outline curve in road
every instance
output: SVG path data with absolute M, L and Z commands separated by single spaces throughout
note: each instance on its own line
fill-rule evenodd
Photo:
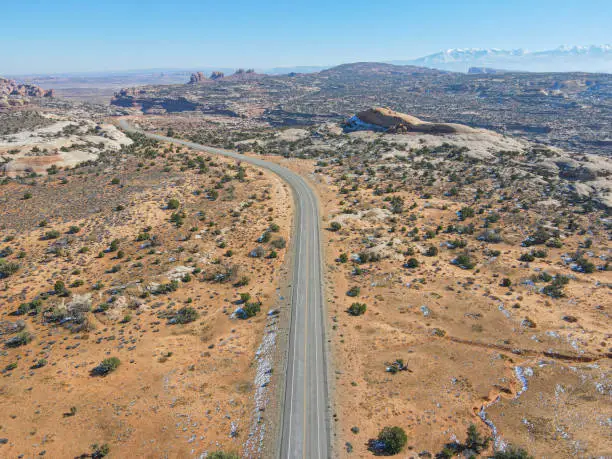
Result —
M 193 149 L 237 159 L 272 171 L 287 183 L 293 191 L 295 211 L 293 243 L 294 257 L 292 284 L 291 318 L 285 380 L 279 458 L 292 458 L 324 459 L 330 456 L 330 446 L 328 418 L 327 356 L 325 350 L 325 332 L 321 246 L 320 241 L 319 210 L 317 197 L 303 177 L 277 164 L 230 151 L 154 134 L 147 133 L 134 129 L 123 119 L 118 123 L 126 131 L 139 132 L 153 139 L 180 144 Z

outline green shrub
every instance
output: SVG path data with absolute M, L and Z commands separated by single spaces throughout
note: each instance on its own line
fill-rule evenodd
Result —
M 5 341 L 6 347 L 13 348 L 19 347 L 27 344 L 31 342 L 33 338 L 32 334 L 26 331 L 23 331 Z
M 286 241 L 284 238 L 280 237 L 280 238 L 273 240 L 271 243 L 272 246 L 277 249 L 284 249 L 286 246 Z
M 544 249 L 536 249 L 531 252 L 532 255 L 537 258 L 543 258 L 547 257 L 548 254 L 546 250 Z
M 39 359 L 31 368 L 36 369 L 42 368 L 42 367 L 46 366 L 48 362 L 47 361 L 46 359 L 42 358 L 43 359 Z
M 56 239 L 60 236 L 60 232 L 56 230 L 50 230 L 45 233 L 44 238 L 47 240 Z
M 184 223 L 184 213 L 182 212 L 175 212 L 171 214 L 170 221 L 175 224 L 177 228 L 181 227 Z
M 467 241 L 460 239 L 455 239 L 449 242 L 449 248 L 453 249 L 458 248 L 465 248 L 467 245 Z
M 116 357 L 111 357 L 106 359 L 105 359 L 97 366 L 91 370 L 91 376 L 105 376 L 114 371 L 120 366 L 120 359 Z
M 403 198 L 398 196 L 395 196 L 390 199 L 390 209 L 393 214 L 399 214 L 403 212 L 404 206 L 404 202 Z
M 487 448 L 489 442 L 489 438 L 483 438 L 477 429 L 476 425 L 472 423 L 469 426 L 467 432 L 467 436 L 465 444 L 467 448 L 479 453 Z
M 66 287 L 64 282 L 60 280 L 59 280 L 55 282 L 54 287 L 54 292 L 59 296 L 60 296 L 64 297 L 69 296 L 69 292 Z
M 434 246 L 433 246 L 428 247 L 428 248 L 424 254 L 425 256 L 432 257 L 437 255 L 438 253 L 438 248 Z
M 351 297 L 355 297 L 359 295 L 360 293 L 360 287 L 356 286 L 352 286 L 347 292 L 347 296 Z
M 499 232 L 492 230 L 487 230 L 481 234 L 478 238 L 480 240 L 490 243 L 499 243 L 503 241 L 503 239 Z
M 0 279 L 6 278 L 14 274 L 20 269 L 20 265 L 16 263 L 7 261 L 3 259 L 0 258 Z
M 29 313 L 36 313 L 34 314 L 40 313 L 40 312 L 42 308 L 42 299 L 38 298 L 36 298 L 27 304 Z
M 208 453 L 207 459 L 240 459 L 240 457 L 237 453 L 218 451 L 216 451 L 209 454 Z
M 563 246 L 563 242 L 558 238 L 552 238 L 545 242 L 547 247 L 556 248 L 560 248 Z
M 464 219 L 473 217 L 475 214 L 474 209 L 470 207 L 464 207 L 459 211 L 460 215 L 460 219 Z
M 403 265 L 407 268 L 415 268 L 419 267 L 419 261 L 415 258 L 411 258 Z
M 542 289 L 542 293 L 553 298 L 561 298 L 565 296 L 565 294 L 563 290 L 563 286 L 567 285 L 569 282 L 569 277 L 558 275 L 553 278 L 552 284 L 546 286 Z
M 576 265 L 576 270 L 577 270 L 584 273 L 593 273 L 596 269 L 594 264 L 583 257 L 581 257 L 575 261 Z
M 251 298 L 251 297 L 250 293 L 240 293 L 240 299 L 241 303 L 245 303 L 249 301 Z
M 523 241 L 523 245 L 529 247 L 529 246 L 538 245 L 546 243 L 550 239 L 552 235 L 547 229 L 540 227 L 534 233 L 529 236 Z
M 351 305 L 348 309 L 348 313 L 353 316 L 358 316 L 363 315 L 366 311 L 368 306 L 364 303 L 360 303 L 356 302 L 351 304 Z
M 532 277 L 532 280 L 535 282 L 543 281 L 544 282 L 549 282 L 553 280 L 553 276 L 552 276 L 548 273 L 544 271 L 543 271 L 537 276 Z
M 470 269 L 474 268 L 475 264 L 476 264 L 472 259 L 470 255 L 466 253 L 462 253 L 452 262 L 456 265 L 462 268 L 463 269 Z
M 330 223 L 330 230 L 335 232 L 339 231 L 342 227 L 342 226 L 339 222 L 335 222 L 335 221 Z
M 381 257 L 379 253 L 368 251 L 363 251 L 358 254 L 359 260 L 360 263 L 377 262 L 381 260 Z
M 494 212 L 485 217 L 486 222 L 491 223 L 495 223 L 500 220 L 500 215 Z
M 238 280 L 238 281 L 234 283 L 235 288 L 236 287 L 240 287 L 245 286 L 249 284 L 250 280 L 248 276 L 241 276 Z
M 166 284 L 160 284 L 155 291 L 154 294 L 165 294 L 173 292 L 177 290 L 178 290 L 179 286 L 180 285 L 178 280 L 172 280 L 170 283 Z
M 244 318 L 250 318 L 255 316 L 256 314 L 260 312 L 261 306 L 261 302 L 249 302 L 242 308 L 244 312 L 246 317 Z
M 150 240 L 151 236 L 150 233 L 146 232 L 142 232 L 144 233 L 139 233 L 136 239 L 136 241 L 140 242 L 148 240 Z
M 108 251 L 110 252 L 114 252 L 118 250 L 120 241 L 117 239 L 115 239 L 111 241 Z
M 92 452 L 90 456 L 93 459 L 100 459 L 106 457 L 110 452 L 110 448 L 108 444 L 103 444 L 101 445 L 96 444 L 92 445 Z
M 15 362 L 9 364 L 4 368 L 3 372 L 8 372 L 13 370 L 17 368 L 18 364 Z
M 199 315 L 197 311 L 192 307 L 183 307 L 177 311 L 175 315 L 170 319 L 170 323 L 179 324 L 186 324 L 197 320 Z
M 509 444 L 504 451 L 498 451 L 493 454 L 493 459 L 533 459 L 533 456 L 528 455 L 527 451 L 521 448 L 515 447 Z
M 178 209 L 180 207 L 180 203 L 178 199 L 172 198 L 173 199 L 169 199 L 167 203 L 167 209 L 174 210 Z
M 406 444 L 408 439 L 404 430 L 399 427 L 384 427 L 378 435 L 377 441 L 383 445 L 383 451 L 389 455 L 395 455 L 400 453 Z

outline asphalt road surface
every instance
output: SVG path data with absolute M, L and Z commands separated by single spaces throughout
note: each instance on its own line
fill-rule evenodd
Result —
M 292 283 L 291 318 L 286 369 L 279 458 L 292 458 L 324 459 L 330 456 L 330 442 L 328 432 L 328 405 L 327 358 L 325 352 L 325 334 L 323 310 L 323 285 L 318 202 L 315 193 L 301 176 L 277 164 L 239 154 L 235 152 L 206 146 L 153 134 L 145 133 L 151 138 L 183 145 L 193 149 L 225 156 L 268 169 L 282 178 L 292 188 L 295 205 L 295 212 L 293 241 L 294 259 Z M 122 120 L 118 123 L 124 130 L 133 131 L 126 121 Z

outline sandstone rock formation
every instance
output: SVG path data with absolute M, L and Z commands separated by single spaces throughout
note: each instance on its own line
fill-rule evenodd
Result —
M 211 81 L 212 80 L 216 80 L 224 78 L 224 73 L 220 71 L 213 71 L 210 76 Z
M 234 75 L 238 75 L 253 74 L 255 73 L 254 69 L 251 68 L 246 70 L 242 68 L 240 68 L 236 70 Z
M 423 121 L 413 116 L 393 111 L 387 108 L 379 107 L 376 107 L 363 111 L 352 117 L 345 124 L 346 128 L 350 130 L 359 129 L 371 129 L 380 130 L 391 133 L 400 133 L 415 132 L 435 134 L 465 134 L 478 132 L 474 129 L 463 125 L 448 123 L 432 123 Z
M 201 72 L 196 72 L 191 74 L 189 84 L 197 84 L 202 82 L 206 80 L 206 79 L 205 75 Z
M 0 98 L 8 96 L 35 97 L 54 97 L 54 90 L 45 90 L 36 85 L 22 84 L 18 83 L 14 80 L 0 78 Z

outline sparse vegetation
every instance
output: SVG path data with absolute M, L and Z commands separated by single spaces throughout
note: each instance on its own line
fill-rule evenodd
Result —
M 330 223 L 330 230 L 335 232 L 339 231 L 342 227 L 342 225 L 338 222 L 333 221 L 333 222 Z
M 493 454 L 493 459 L 533 459 L 533 457 L 528 454 L 526 450 L 510 445 L 503 451 L 498 451 Z
M 237 453 L 218 451 L 214 451 L 207 456 L 208 459 L 240 459 L 240 457 Z
M 10 348 L 14 348 L 23 346 L 28 344 L 32 341 L 33 337 L 31 333 L 27 331 L 23 331 L 10 338 L 5 341 L 6 347 Z
M 174 210 L 179 209 L 180 205 L 180 204 L 179 200 L 175 198 L 168 199 L 166 207 L 171 210 Z
M 407 443 L 408 438 L 404 430 L 400 427 L 385 427 L 380 432 L 376 440 L 370 441 L 370 449 L 376 452 L 381 452 L 387 455 L 394 455 L 399 454 Z
M 18 272 L 20 268 L 20 266 L 18 263 L 6 261 L 6 260 L 0 257 L 0 279 L 6 278 Z
M 186 324 L 195 321 L 199 316 L 197 312 L 194 308 L 190 307 L 183 307 L 176 312 L 169 320 L 170 323 L 177 324 Z
M 111 357 L 110 358 L 104 359 L 98 366 L 94 367 L 91 371 L 91 376 L 105 376 L 115 371 L 119 367 L 121 363 L 118 357 Z
M 360 303 L 356 302 L 351 304 L 351 305 L 348 309 L 348 313 L 353 316 L 358 316 L 363 315 L 366 311 L 368 306 L 364 303 Z

